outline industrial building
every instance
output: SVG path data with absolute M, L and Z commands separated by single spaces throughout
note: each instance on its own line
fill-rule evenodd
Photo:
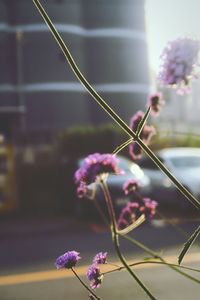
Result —
M 32 1 L 24 0 L 0 0 L 0 131 L 8 138 L 16 137 L 21 134 L 28 136 L 32 133 L 39 134 L 43 132 L 53 134 L 69 126 L 89 124 L 95 125 L 111 121 L 105 113 L 84 89 L 74 75 L 55 41 Z M 144 6 L 144 0 L 109 0 L 40 0 L 45 8 L 70 50 L 81 71 L 91 84 L 121 117 L 128 122 L 129 118 L 136 110 L 145 108 L 146 98 L 149 88 L 149 81 Z

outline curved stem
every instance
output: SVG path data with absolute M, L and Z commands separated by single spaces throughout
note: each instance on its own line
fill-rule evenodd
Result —
M 131 267 L 139 265 L 148 264 L 157 264 L 176 267 L 184 269 L 191 271 L 198 272 L 200 272 L 200 270 L 199 269 L 189 268 L 191 267 L 182 266 L 175 264 L 168 263 L 159 261 L 153 261 L 147 260 L 149 261 L 142 261 L 130 264 L 129 266 Z M 116 271 L 120 271 L 124 269 L 124 266 L 120 266 L 122 267 L 117 267 L 116 269 L 110 270 L 103 273 L 102 274 L 104 275 L 115 272 Z M 199 282 L 200 284 L 200 279 Z
M 90 293 L 91 294 L 96 298 L 94 299 L 100 300 L 100 298 L 86 285 L 79 276 L 73 268 L 71 268 L 72 271 L 77 278 L 80 282 Z
M 125 235 L 132 231 L 134 229 L 135 229 L 143 223 L 146 219 L 144 214 L 143 214 L 137 219 L 135 219 L 137 220 L 125 228 L 120 230 L 117 230 L 117 233 L 121 235 Z
M 117 254 L 124 267 L 135 280 L 139 285 L 145 292 L 149 297 L 150 299 L 155 300 L 157 299 L 151 294 L 151 293 L 148 289 L 133 271 L 130 267 L 126 261 L 125 257 L 122 254 L 120 250 L 119 244 L 119 240 L 116 226 L 116 222 L 114 210 L 112 203 L 112 200 L 106 183 L 104 180 L 100 180 L 100 182 L 105 198 L 107 204 L 112 224 L 112 229 L 111 227 L 113 241 L 115 248 Z
M 116 147 L 114 151 L 113 150 L 112 154 L 117 154 L 121 151 L 127 146 L 131 143 L 133 142 L 133 138 L 131 138 L 129 139 L 120 145 Z
M 127 235 L 119 235 L 122 237 L 126 239 L 143 250 L 147 253 L 154 257 L 154 258 L 158 258 L 161 262 L 166 263 L 167 263 L 165 259 L 157 253 L 140 242 Z M 182 271 L 176 267 L 174 266 L 168 266 L 171 268 L 175 271 L 189 279 L 199 284 L 200 282 L 199 280 L 192 276 Z
M 33 1 L 39 12 L 48 26 L 66 58 L 72 70 L 78 79 L 94 99 L 115 122 L 132 138 L 138 143 L 143 150 L 155 163 L 171 180 L 180 191 L 196 208 L 200 209 L 200 202 L 180 183 L 170 172 L 163 164 L 154 154 L 146 144 L 144 144 L 142 140 L 132 130 L 118 115 L 101 97 L 92 87 L 80 71 L 67 47 L 44 9 L 39 0 L 33 0 Z

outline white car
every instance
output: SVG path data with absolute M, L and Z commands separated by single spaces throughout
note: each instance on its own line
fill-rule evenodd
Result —
M 167 148 L 157 152 L 156 155 L 179 181 L 197 198 L 200 199 L 200 148 Z M 144 173 L 150 178 L 152 190 L 151 195 L 161 204 L 177 204 L 185 208 L 190 206 L 190 204 L 186 198 L 177 190 L 172 182 L 168 178 L 154 163 L 150 158 L 145 156 L 138 162 Z

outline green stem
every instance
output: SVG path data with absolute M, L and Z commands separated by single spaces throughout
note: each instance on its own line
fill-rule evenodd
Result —
M 94 299 L 100 300 L 100 298 L 86 285 L 79 276 L 73 268 L 71 268 L 72 271 L 77 278 L 80 282 L 90 293 L 91 294 L 96 298 Z
M 145 292 L 149 297 L 150 299 L 155 300 L 157 299 L 152 295 L 148 289 L 133 271 L 130 267 L 126 261 L 125 257 L 122 254 L 120 250 L 119 244 L 119 240 L 116 226 L 116 222 L 114 210 L 112 203 L 112 201 L 106 182 L 103 180 L 100 181 L 105 198 L 107 204 L 112 224 L 112 229 L 111 227 L 112 232 L 112 236 L 116 252 L 120 260 L 124 267 L 139 285 Z
M 55 39 L 60 47 L 68 62 L 72 70 L 78 79 L 95 100 L 102 108 L 126 133 L 138 143 L 143 150 L 155 163 L 171 180 L 180 191 L 196 208 L 200 209 L 200 202 L 180 183 L 170 172 L 163 164 L 154 154 L 147 145 L 145 145 L 141 139 L 132 130 L 115 112 L 100 96 L 92 87 L 80 71 L 67 47 L 44 9 L 39 0 L 33 0 L 34 3 L 41 15 L 51 31 Z
M 116 149 L 111 153 L 113 154 L 117 154 L 121 151 L 127 146 L 134 141 L 133 140 L 131 137 L 130 139 L 129 139 L 120 145 L 121 146 L 116 147 Z
M 147 253 L 154 257 L 154 258 L 158 258 L 161 262 L 166 263 L 167 263 L 165 259 L 164 259 L 154 251 L 146 246 L 144 245 L 140 242 L 127 235 L 119 235 L 122 237 L 125 239 L 126 239 L 143 250 Z M 169 267 L 177 272 L 182 275 L 195 282 L 199 284 L 200 282 L 199 280 L 192 276 L 180 270 L 176 267 L 172 266 L 169 266 Z
M 168 263 L 159 261 L 153 261 L 147 260 L 149 261 L 142 261 L 130 264 L 129 266 L 131 267 L 145 264 L 157 264 L 176 267 L 183 269 L 190 270 L 188 271 L 200 272 L 200 270 L 199 269 L 189 268 L 191 267 L 182 266 L 175 264 Z M 118 267 L 115 269 L 110 270 L 103 273 L 102 274 L 104 275 L 115 272 L 116 271 L 120 271 L 124 269 L 124 266 L 120 266 L 122 267 Z M 200 281 L 199 282 L 200 284 Z

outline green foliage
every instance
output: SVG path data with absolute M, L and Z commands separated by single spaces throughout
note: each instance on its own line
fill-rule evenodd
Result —
M 152 139 L 151 149 L 156 150 L 172 147 L 199 147 L 200 149 L 200 135 L 190 132 L 183 133 L 175 132 L 163 132 L 158 130 L 157 133 Z
M 82 156 L 97 152 L 102 153 L 110 153 L 114 150 L 115 146 L 121 143 L 126 136 L 118 127 L 111 124 L 101 125 L 96 127 L 92 126 L 83 126 L 67 128 L 62 132 L 58 135 L 57 144 L 57 154 L 63 156 L 73 159 Z

